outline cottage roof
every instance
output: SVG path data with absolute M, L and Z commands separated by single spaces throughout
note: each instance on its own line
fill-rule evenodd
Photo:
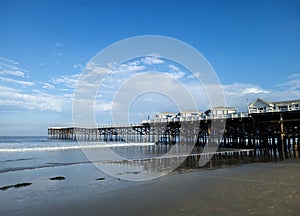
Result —
M 189 113 L 193 114 L 194 113 L 198 114 L 202 114 L 203 112 L 195 110 L 184 110 L 186 111 L 182 111 L 178 114 L 184 114 L 182 113 L 191 114 Z
M 264 105 L 262 104 L 266 105 L 271 106 L 277 105 L 277 106 L 281 105 L 296 104 L 300 104 L 300 100 L 293 100 L 283 101 L 273 102 L 265 100 L 258 98 L 256 99 L 252 102 L 249 104 L 250 109 L 252 107 L 260 107 Z
M 294 104 L 300 104 L 300 100 L 290 100 L 286 101 L 283 101 L 273 102 L 273 104 L 279 105 Z
M 237 110 L 237 108 L 231 107 L 224 107 L 218 106 L 220 107 L 214 107 L 207 110 L 205 112 L 206 115 L 210 115 L 208 114 L 212 111 L 232 111 L 236 112 Z
M 248 107 L 255 107 L 263 105 L 262 104 L 266 105 L 270 105 L 269 106 L 273 104 L 273 102 L 265 100 L 258 98 L 256 99 L 248 105 L 250 106 Z
M 224 107 L 218 106 L 220 107 L 214 107 L 207 110 L 207 111 L 214 110 L 227 110 L 236 111 L 237 109 L 238 108 L 230 107 Z

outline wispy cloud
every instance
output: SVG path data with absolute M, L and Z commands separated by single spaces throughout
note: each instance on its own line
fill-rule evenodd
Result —
M 6 82 L 9 83 L 19 84 L 25 86 L 31 86 L 36 84 L 34 82 L 26 81 L 18 80 L 10 78 L 4 77 L 0 77 L 0 81 Z
M 19 92 L 22 90 L 18 89 L 9 87 L 3 86 L 0 85 L 0 92 Z
M 19 64 L 17 61 L 3 57 L 0 57 L 0 61 L 8 62 L 8 63 L 16 65 Z
M 20 77 L 24 77 L 26 72 L 27 74 L 29 71 L 22 68 L 18 66 L 19 63 L 13 60 L 1 57 L 0 58 L 0 74 L 5 76 L 8 75 L 16 76 Z
M 0 57 L 0 81 L 4 84 L 17 84 L 25 86 L 31 86 L 35 84 L 35 83 L 30 81 L 24 80 L 25 76 L 25 74 L 29 72 L 29 71 L 24 69 L 17 65 L 19 63 L 13 60 L 2 57 Z
M 28 72 L 28 70 L 22 69 L 14 64 L 12 63 L 0 61 L 0 66 L 2 70 L 20 70 L 26 72 Z
M 296 90 L 300 90 L 300 73 L 294 73 L 296 74 L 292 74 L 287 77 L 285 82 L 282 83 L 276 86 L 277 87 L 281 89 L 285 89 L 287 88 Z
M 72 75 L 66 75 L 56 78 L 52 78 L 50 82 L 53 84 L 57 85 L 58 84 L 65 86 L 69 88 L 74 89 L 76 84 L 77 84 L 79 76 L 81 75 L 79 74 L 76 74 Z
M 48 89 L 55 89 L 55 86 L 51 84 L 47 83 L 44 83 L 43 87 L 41 88 Z
M 15 76 L 24 77 L 24 72 L 23 72 L 19 70 L 0 70 L 0 75 L 11 75 Z
M 173 78 L 177 79 L 181 79 L 185 76 L 185 72 L 181 71 L 179 68 L 174 65 L 168 65 L 168 66 L 170 70 L 169 69 L 169 73 Z
M 65 45 L 63 43 L 59 42 L 55 42 L 55 45 L 58 47 L 63 47 Z
M 83 68 L 82 64 L 75 64 L 74 63 L 73 68 L 77 69 L 78 68 L 82 70 Z

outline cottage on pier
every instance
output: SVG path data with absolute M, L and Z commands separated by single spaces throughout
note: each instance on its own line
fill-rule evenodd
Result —
M 183 111 L 177 114 L 177 119 L 178 117 L 180 121 L 187 121 L 198 120 L 202 119 L 203 115 L 203 112 L 195 110 L 185 110 L 187 111 Z
M 211 119 L 218 118 L 229 118 L 232 116 L 230 115 L 236 114 L 237 110 L 237 108 L 231 107 L 216 107 L 209 109 L 206 111 L 205 110 L 205 115 L 209 118 L 213 118 Z
M 276 112 L 280 112 L 291 111 L 300 110 L 300 100 L 292 100 L 286 101 L 272 102 L 258 98 L 248 105 L 248 109 L 249 113 L 257 113 Z
M 175 113 L 171 112 L 162 112 L 164 113 L 160 113 L 156 114 L 155 119 L 154 121 L 157 122 L 165 122 L 174 121 L 172 120 L 176 119 L 177 115 Z

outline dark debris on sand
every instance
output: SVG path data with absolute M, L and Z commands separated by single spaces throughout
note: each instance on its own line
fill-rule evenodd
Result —
M 0 190 L 6 190 L 10 188 L 19 188 L 28 186 L 32 184 L 33 183 L 20 183 L 18 184 L 5 186 L 0 188 Z
M 65 177 L 61 176 L 57 176 L 57 177 L 48 178 L 51 180 L 65 180 Z
M 103 177 L 99 177 L 101 178 L 97 178 L 96 180 L 105 180 L 105 178 Z

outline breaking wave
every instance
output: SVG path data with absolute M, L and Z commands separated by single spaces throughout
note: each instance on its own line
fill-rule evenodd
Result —
M 85 144 L 73 146 L 60 146 L 48 147 L 50 146 L 44 147 L 33 147 L 25 148 L 27 147 L 17 148 L 0 148 L 0 152 L 25 152 L 44 151 L 61 151 L 65 150 L 84 149 L 103 148 L 122 147 L 141 146 L 152 146 L 156 144 L 154 143 L 118 143 L 104 144 L 103 143 L 99 144 L 87 145 Z

